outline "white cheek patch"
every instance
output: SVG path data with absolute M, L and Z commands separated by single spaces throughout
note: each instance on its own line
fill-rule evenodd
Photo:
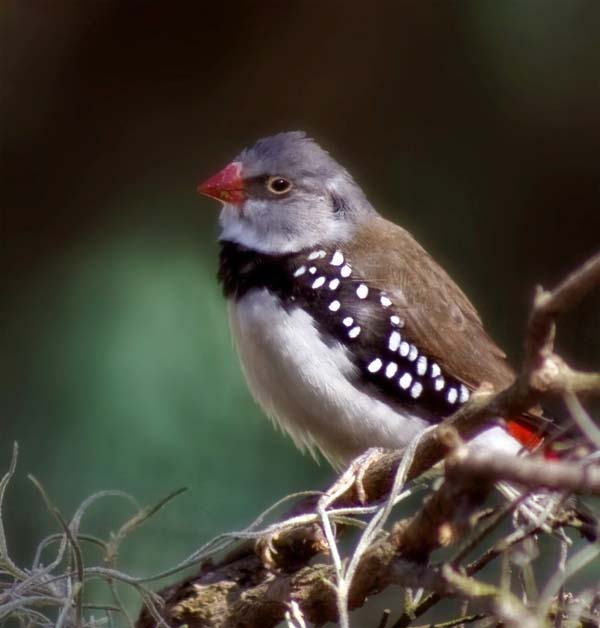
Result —
M 240 205 L 224 204 L 220 216 L 221 233 L 219 239 L 234 242 L 257 252 L 272 254 L 296 252 L 311 247 L 315 259 L 323 259 L 323 249 L 314 249 L 316 243 L 322 246 L 332 241 L 342 242 L 351 238 L 356 227 L 349 221 L 334 220 L 329 205 L 329 199 L 324 196 L 315 196 L 310 205 L 311 211 L 304 216 L 297 211 L 285 217 L 286 206 L 277 206 L 277 200 L 249 199 Z

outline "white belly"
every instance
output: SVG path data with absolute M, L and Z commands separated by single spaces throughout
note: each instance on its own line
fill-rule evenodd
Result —
M 300 308 L 283 309 L 278 298 L 263 289 L 254 289 L 238 301 L 229 304 L 231 326 L 247 381 L 254 396 L 269 416 L 289 433 L 298 446 L 313 451 L 317 447 L 334 466 L 341 466 L 370 447 L 402 448 L 429 423 L 411 413 L 397 411 L 367 394 L 352 384 L 355 367 L 341 343 L 326 344 L 313 325 L 311 317 Z

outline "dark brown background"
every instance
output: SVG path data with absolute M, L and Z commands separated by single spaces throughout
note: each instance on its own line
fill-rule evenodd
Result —
M 10 443 L 17 438 L 22 448 L 21 474 L 6 512 L 14 553 L 29 560 L 33 543 L 52 525 L 23 477 L 34 471 L 68 514 L 90 491 L 121 487 L 149 502 L 176 486 L 189 485 L 193 491 L 167 511 L 123 554 L 132 570 L 145 571 L 167 567 L 216 532 L 242 525 L 279 496 L 297 489 L 320 487 L 331 472 L 302 457 L 264 421 L 246 392 L 228 336 L 223 304 L 213 277 L 216 266 L 216 206 L 195 196 L 195 186 L 256 138 L 282 130 L 305 129 L 350 169 L 381 212 L 408 227 L 460 282 L 479 307 L 493 334 L 516 362 L 534 283 L 550 286 L 600 246 L 600 6 L 596 1 L 350 2 L 180 2 L 5 0 L 0 7 L 2 272 L 1 465 L 7 467 Z M 576 366 L 598 367 L 600 354 L 598 295 L 566 319 L 559 329 L 559 347 Z M 88 524 L 106 531 L 123 507 L 106 502 Z

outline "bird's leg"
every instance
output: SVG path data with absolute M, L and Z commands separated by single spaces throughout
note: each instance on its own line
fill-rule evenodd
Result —
M 354 460 L 344 472 L 320 498 L 318 502 L 316 511 L 319 516 L 328 548 L 337 574 L 338 586 L 344 579 L 344 566 L 336 542 L 337 531 L 329 516 L 328 508 L 354 486 L 360 503 L 364 504 L 367 498 L 363 483 L 365 473 L 369 466 L 383 454 L 384 450 L 380 448 L 370 448 Z
M 307 525 L 302 525 L 294 530 L 284 530 L 266 535 L 255 542 L 255 551 L 259 556 L 266 567 L 273 569 L 293 563 L 303 552 L 318 552 L 327 550 L 334 535 L 333 531 L 329 525 L 324 535 L 330 537 L 328 541 L 324 536 L 321 526 Z M 349 466 L 327 491 L 320 496 L 316 504 L 316 509 L 312 498 L 304 500 L 288 513 L 290 517 L 310 511 L 316 511 L 320 515 L 322 523 L 327 517 L 327 511 L 330 506 L 343 495 L 354 487 L 358 501 L 362 504 L 367 503 L 367 497 L 363 482 L 364 477 L 371 464 L 378 460 L 387 450 L 380 448 L 370 448 L 351 462 Z
M 323 551 L 328 547 L 321 528 L 316 522 L 300 521 L 311 517 L 309 516 L 315 512 L 320 494 L 314 494 L 304 498 L 294 505 L 284 516 L 280 527 L 261 537 L 254 542 L 254 551 L 260 558 L 263 565 L 270 570 L 291 569 L 303 564 L 312 556 Z M 298 519 L 298 525 L 291 527 L 287 524 L 290 519 Z
M 364 505 L 367 501 L 367 497 L 363 482 L 366 473 L 369 467 L 383 455 L 388 450 L 378 447 L 371 447 L 352 461 L 348 467 L 329 489 L 324 494 L 319 501 L 319 509 L 326 509 L 341 496 L 354 486 L 356 493 L 359 502 Z

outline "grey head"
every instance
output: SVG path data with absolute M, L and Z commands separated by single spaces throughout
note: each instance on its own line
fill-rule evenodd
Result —
M 233 241 L 255 250 L 267 253 L 281 253 L 297 251 L 319 244 L 342 243 L 353 237 L 364 221 L 373 215 L 375 211 L 349 173 L 312 139 L 301 131 L 281 133 L 262 139 L 240 153 L 233 162 L 198 188 L 200 192 L 224 202 L 220 218 L 222 240 Z

